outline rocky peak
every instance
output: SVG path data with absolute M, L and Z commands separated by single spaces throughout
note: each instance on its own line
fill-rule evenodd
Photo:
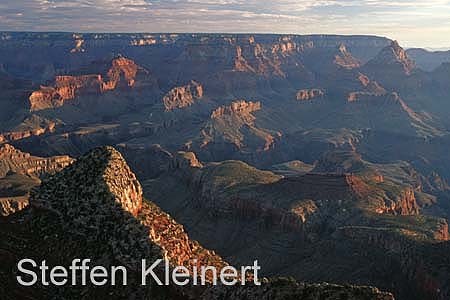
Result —
M 203 88 L 201 84 L 191 79 L 190 83 L 184 86 L 176 87 L 171 90 L 163 97 L 163 101 L 166 111 L 171 111 L 177 108 L 182 108 L 190 106 L 194 103 L 194 101 L 203 98 Z
M 69 198 L 75 195 L 80 195 L 86 203 L 84 214 L 91 213 L 93 215 L 100 213 L 101 205 L 112 200 L 123 208 L 122 209 L 135 216 L 137 215 L 142 206 L 142 189 L 134 174 L 133 174 L 120 153 L 111 147 L 97 148 L 85 155 L 80 157 L 77 161 L 52 177 L 41 185 L 39 192 L 33 191 L 31 197 L 31 203 L 36 206 L 41 206 L 54 209 L 64 213 L 71 209 L 83 209 L 83 203 L 74 203 Z M 49 194 L 56 195 L 64 191 L 68 199 L 56 199 L 53 197 L 44 197 Z
M 370 66 L 377 65 L 383 67 L 390 66 L 392 67 L 399 66 L 405 74 L 409 75 L 415 67 L 414 61 L 409 58 L 405 50 L 399 45 L 397 41 L 393 41 L 390 45 L 382 49 L 380 53 L 373 59 L 367 64 Z
M 100 254 L 102 261 L 106 258 L 120 261 L 134 270 L 138 270 L 141 258 L 151 259 L 156 257 L 165 259 L 173 266 L 183 265 L 189 268 L 193 268 L 192 261 L 197 260 L 200 265 L 211 265 L 220 268 L 227 265 L 220 257 L 213 252 L 205 249 L 195 241 L 190 240 L 183 227 L 153 203 L 143 199 L 142 189 L 140 184 L 120 153 L 112 147 L 99 147 L 82 156 L 70 166 L 46 180 L 38 187 L 32 190 L 30 197 L 30 204 L 34 209 L 43 213 L 56 214 L 59 218 L 49 218 L 55 222 L 61 221 L 57 228 L 61 231 L 56 242 L 61 244 L 61 239 L 70 239 L 75 236 L 83 241 L 83 250 L 77 249 L 75 251 L 92 251 L 88 257 L 94 258 Z M 49 234 L 48 230 L 54 230 L 54 226 L 46 221 L 37 225 L 44 235 Z M 54 255 L 64 256 L 68 255 L 63 251 Z M 97 248 L 102 248 L 102 253 L 98 252 Z
M 393 51 L 395 56 L 396 56 L 398 60 L 407 60 L 408 58 L 408 56 L 405 50 L 399 45 L 398 41 L 392 41 L 390 47 Z

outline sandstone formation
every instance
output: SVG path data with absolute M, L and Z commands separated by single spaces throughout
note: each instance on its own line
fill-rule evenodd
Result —
M 27 138 L 34 136 L 38 136 L 42 135 L 46 133 L 51 133 L 55 131 L 56 123 L 52 122 L 45 127 L 41 127 L 29 130 L 17 131 L 5 132 L 1 134 L 0 135 L 0 143 L 6 142 L 10 142 L 19 140 Z
M 19 196 L 17 197 L 10 197 L 0 198 L 0 217 L 6 217 L 22 210 L 29 206 L 29 201 L 28 196 Z
M 254 36 L 250 36 L 246 39 L 229 39 L 230 44 L 235 47 L 234 70 L 240 72 L 245 72 L 269 76 L 273 75 L 280 77 L 286 77 L 287 75 L 284 69 L 285 65 L 285 59 L 290 59 L 290 57 L 302 52 L 306 49 L 313 47 L 313 42 L 297 42 L 290 36 L 281 37 L 276 41 L 271 44 L 260 43 L 259 39 Z
M 357 269 L 365 274 L 364 268 L 370 268 L 369 274 L 375 274 L 377 267 L 384 268 L 394 261 L 408 261 L 410 255 L 401 252 L 399 259 L 382 251 L 383 257 L 378 255 L 376 243 L 368 250 L 366 240 L 357 240 L 349 235 L 341 236 L 341 227 L 361 227 L 374 234 L 386 235 L 386 240 L 378 241 L 398 248 L 409 247 L 417 249 L 423 244 L 432 245 L 448 240 L 448 225 L 445 220 L 421 216 L 415 193 L 420 191 L 407 186 L 406 182 L 417 176 L 405 166 L 385 166 L 398 181 L 405 176 L 403 185 L 379 171 L 383 165 L 368 165 L 363 161 L 352 162 L 330 157 L 316 164 L 316 171 L 322 170 L 329 173 L 313 173 L 283 178 L 272 173 L 258 170 L 241 162 L 233 161 L 209 164 L 200 169 L 186 164 L 170 170 L 159 178 L 144 183 L 148 196 L 164 198 L 158 203 L 177 216 L 186 226 L 187 230 L 197 238 L 214 245 L 228 257 L 236 258 L 236 252 L 244 260 L 249 256 L 258 256 L 264 261 L 264 270 L 274 270 L 278 274 L 282 265 L 287 270 L 284 274 L 298 274 L 304 278 L 310 278 L 304 268 L 311 268 L 319 262 L 318 270 L 328 267 L 332 269 L 333 278 L 346 277 L 345 273 L 339 270 L 349 263 L 349 270 Z M 407 269 L 395 270 L 394 282 L 411 282 L 416 293 L 428 293 L 427 288 L 415 284 Z M 238 247 L 230 249 L 229 245 L 210 237 L 213 231 L 203 232 L 215 222 L 214 231 L 230 237 Z M 336 255 L 347 256 L 340 251 L 351 253 L 349 259 L 335 268 L 328 264 Z M 372 267 L 370 261 L 359 267 L 352 255 L 357 255 L 359 259 L 366 261 L 364 257 L 377 260 L 377 264 Z M 405 298 L 408 291 L 400 287 L 390 289 Z M 301 266 L 292 266 L 292 258 L 306 255 L 297 261 Z M 320 251 L 320 247 L 330 247 L 331 254 L 325 254 Z M 393 282 L 389 279 L 377 283 L 385 287 Z M 399 234 L 400 241 L 396 242 L 387 236 Z M 182 183 L 182 196 L 173 190 Z M 333 165 L 340 168 L 341 174 L 332 173 Z M 312 246 L 305 249 L 305 244 L 317 245 L 317 249 Z M 440 278 L 438 286 L 443 287 L 444 281 Z M 317 252 L 313 260 L 307 257 Z M 426 276 L 432 276 L 428 268 Z M 163 181 L 166 188 L 160 188 Z M 186 202 L 179 199 L 193 199 Z M 230 291 L 225 295 L 235 295 Z
M 202 142 L 200 147 L 203 148 L 212 143 L 216 144 L 229 143 L 239 149 L 247 147 L 254 147 L 258 151 L 268 151 L 274 143 L 276 138 L 265 129 L 258 128 L 255 124 L 256 117 L 251 113 L 261 109 L 261 102 L 248 102 L 244 100 L 231 102 L 231 105 L 219 107 L 212 112 L 209 120 L 202 130 L 201 135 Z M 245 144 L 247 139 L 256 140 L 256 145 Z
M 387 201 L 386 206 L 378 208 L 377 211 L 379 213 L 389 213 L 403 215 L 419 214 L 419 207 L 415 198 L 414 191 L 410 188 L 406 188 L 399 194 L 401 195 L 396 196 L 394 201 Z
M 21 151 L 8 144 L 2 144 L 0 147 L 0 212 L 0 216 L 7 216 L 22 210 L 29 205 L 28 194 L 29 190 L 40 182 L 39 178 L 59 171 L 73 162 L 71 158 L 67 156 L 62 156 L 45 158 L 37 157 Z
M 297 100 L 305 101 L 306 100 L 311 100 L 315 98 L 319 98 L 324 96 L 325 94 L 325 92 L 321 89 L 303 89 L 299 91 L 298 91 L 296 96 Z
M 334 63 L 339 66 L 348 69 L 352 69 L 357 68 L 360 66 L 360 62 L 356 59 L 348 52 L 346 47 L 345 44 L 340 44 L 338 50 L 338 54 L 336 54 L 334 59 Z
M 226 115 L 241 114 L 246 116 L 250 114 L 252 112 L 257 111 L 261 109 L 261 103 L 259 102 L 248 102 L 244 100 L 238 100 L 240 101 L 235 101 L 228 106 L 224 106 L 220 107 L 212 112 L 211 117 L 211 119 L 219 118 Z
M 287 75 L 280 69 L 280 62 L 276 60 L 273 60 L 267 56 L 266 51 L 262 45 L 258 44 L 252 44 L 247 47 L 250 49 L 244 49 L 250 53 L 250 56 L 244 57 L 244 51 L 240 45 L 236 46 L 236 56 L 234 64 L 234 71 L 253 73 L 267 75 L 272 74 L 283 77 Z
M 16 127 L 11 130 L 6 131 L 0 134 L 0 143 L 17 141 L 23 139 L 30 138 L 30 137 L 53 133 L 56 131 L 56 127 L 59 125 L 57 121 L 53 121 L 33 114 L 29 117 L 24 120 Z
M 170 111 L 176 108 L 182 108 L 190 106 L 194 103 L 194 101 L 203 98 L 203 89 L 202 85 L 192 80 L 188 85 L 174 88 L 170 91 L 163 97 L 163 101 L 166 111 Z
M 99 74 L 77 75 L 73 76 L 69 75 L 60 76 L 56 76 L 52 86 L 41 86 L 41 89 L 33 92 L 29 98 L 31 111 L 37 111 L 62 106 L 66 101 L 75 99 L 76 97 L 84 95 L 99 95 L 111 90 L 133 88 L 138 78 L 149 76 L 149 72 L 143 68 L 135 64 L 132 60 L 121 57 L 119 57 L 112 60 L 109 69 L 105 70 L 104 74 Z
M 72 163 L 73 159 L 68 156 L 59 156 L 47 158 L 43 158 L 30 155 L 29 153 L 25 153 L 8 144 L 0 145 L 0 178 L 5 176 L 9 172 L 13 172 L 32 176 L 39 177 L 45 174 L 51 174 L 61 170 Z

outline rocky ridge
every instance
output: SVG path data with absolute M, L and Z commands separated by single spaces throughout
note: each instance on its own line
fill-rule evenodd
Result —
M 141 186 L 119 152 L 110 146 L 96 149 L 81 157 L 69 167 L 45 181 L 31 193 L 30 200 L 31 205 L 37 209 L 53 212 L 62 217 L 65 221 L 64 229 L 70 232 L 74 232 L 94 238 L 106 234 L 108 238 L 107 243 L 118 259 L 137 270 L 138 258 L 145 257 L 145 249 L 159 249 L 159 256 L 163 257 L 173 265 L 183 265 L 192 268 L 191 262 L 195 259 L 202 265 L 211 265 L 222 267 L 226 265 L 223 260 L 212 252 L 201 247 L 197 242 L 191 241 L 181 226 L 154 204 L 143 199 Z M 125 231 L 129 234 L 126 241 L 120 239 Z M 113 224 L 110 219 L 113 216 L 121 217 Z M 66 198 L 60 199 L 54 196 L 65 193 Z M 107 230 L 107 226 L 113 226 L 113 230 Z M 147 241 L 142 236 L 146 231 Z
M 51 253 L 51 263 L 69 261 L 71 257 L 83 254 L 92 258 L 95 264 L 107 265 L 121 263 L 133 270 L 137 270 L 138 259 L 142 257 L 149 259 L 164 258 L 174 265 L 184 265 L 190 269 L 193 259 L 198 259 L 199 265 L 213 265 L 220 268 L 228 265 L 214 252 L 205 249 L 196 242 L 189 239 L 182 226 L 176 223 L 170 216 L 163 212 L 154 204 L 142 198 L 142 191 L 138 181 L 118 152 L 110 147 L 98 148 L 83 156 L 70 166 L 46 180 L 31 193 L 32 213 L 31 220 L 34 239 L 41 240 L 45 235 L 46 245 L 39 243 L 30 247 L 41 254 Z M 148 287 L 141 286 L 132 273 L 127 286 L 106 288 L 99 291 L 89 286 L 83 287 L 83 295 L 90 297 L 101 297 L 107 294 L 113 299 L 121 299 L 125 297 L 152 297 L 152 299 L 221 299 L 225 296 L 229 299 L 241 299 L 244 294 L 251 299 L 261 298 L 274 299 L 297 296 L 303 299 L 334 299 L 338 296 L 344 296 L 348 299 L 387 300 L 393 299 L 392 294 L 380 292 L 377 288 L 320 284 L 311 285 L 281 279 L 265 280 L 261 287 L 240 287 L 207 286 L 201 289 L 181 288 L 170 286 L 159 288 L 152 285 Z M 69 289 L 62 287 L 56 292 L 52 290 L 34 290 L 33 293 L 43 293 L 48 297 L 56 295 L 71 299 L 79 292 L 76 286 Z M 27 293 L 16 291 L 12 286 L 7 290 L 3 291 L 9 300 L 20 294 L 23 298 Z M 9 282 L 4 270 L 0 268 L 0 277 L 5 279 L 9 287 Z M 5 257 L 8 252 L 2 251 L 0 256 Z
M 101 74 L 65 75 L 60 75 L 55 77 L 53 86 L 41 86 L 40 90 L 33 92 L 29 98 L 31 111 L 36 111 L 63 106 L 66 101 L 72 100 L 81 95 L 99 95 L 111 90 L 131 88 L 136 85 L 136 80 L 140 78 L 149 76 L 149 72 L 143 68 L 139 66 L 132 60 L 123 57 L 119 57 L 112 60 L 108 69 Z
M 410 59 L 406 51 L 399 45 L 397 41 L 392 41 L 390 45 L 386 47 L 375 57 L 364 66 L 369 69 L 373 69 L 376 75 L 381 75 L 382 68 L 385 68 L 385 72 L 391 74 L 398 74 L 411 75 L 412 71 L 415 69 L 415 65 L 414 61 Z

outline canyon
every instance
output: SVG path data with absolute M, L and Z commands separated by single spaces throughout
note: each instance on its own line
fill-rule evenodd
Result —
M 0 257 L 8 262 L 0 271 L 0 280 L 7 283 L 0 290 L 9 299 L 39 299 L 62 296 L 73 300 L 81 290 L 61 289 L 60 294 L 41 286 L 23 292 L 12 279 L 15 259 L 24 255 L 42 257 L 53 254 L 52 264 L 62 264 L 81 254 L 105 265 L 123 264 L 135 270 L 140 257 L 167 259 L 171 265 L 189 266 L 192 259 L 218 267 L 250 265 L 257 257 L 266 278 L 262 286 L 188 288 L 140 288 L 133 274 L 128 288 L 99 290 L 86 288 L 87 297 L 120 299 L 131 295 L 136 298 L 175 299 L 265 299 L 314 299 L 447 300 L 450 296 L 448 263 L 450 203 L 449 116 L 450 70 L 445 54 L 402 48 L 399 43 L 388 38 L 371 36 L 244 34 L 118 34 L 1 32 L 0 64 Z

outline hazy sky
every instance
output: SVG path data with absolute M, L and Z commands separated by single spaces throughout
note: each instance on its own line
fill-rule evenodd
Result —
M 100 32 L 236 32 L 309 34 L 314 33 L 357 34 L 369 34 L 386 36 L 398 40 L 404 46 L 409 47 L 450 48 L 450 0 L 360 0 L 183 0 L 0 0 L 0 30 Z

